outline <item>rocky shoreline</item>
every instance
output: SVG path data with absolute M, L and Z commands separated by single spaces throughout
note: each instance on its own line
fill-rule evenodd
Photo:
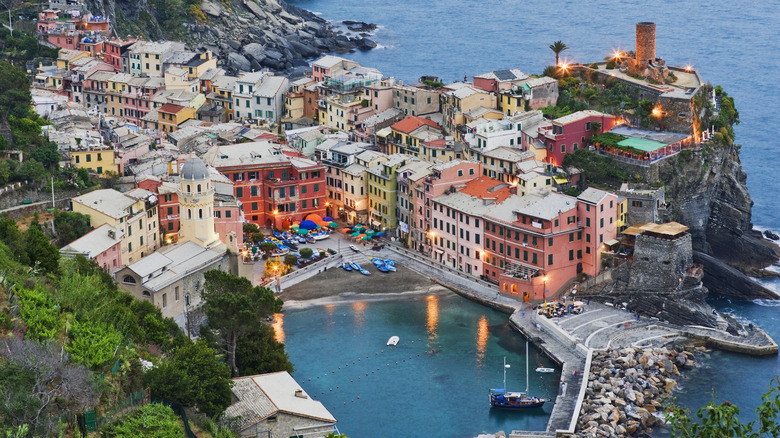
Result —
M 670 397 L 680 375 L 680 370 L 694 368 L 694 348 L 678 346 L 671 349 L 665 347 L 644 349 L 632 348 L 595 352 L 592 361 L 590 373 L 578 421 L 577 436 L 586 437 L 642 436 L 652 432 L 653 428 L 663 423 L 662 415 L 664 400 Z

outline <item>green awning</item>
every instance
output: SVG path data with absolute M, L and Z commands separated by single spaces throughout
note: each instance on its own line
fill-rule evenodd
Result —
M 654 152 L 667 146 L 666 144 L 656 141 L 633 137 L 630 137 L 617 143 L 620 146 L 629 147 L 646 152 Z

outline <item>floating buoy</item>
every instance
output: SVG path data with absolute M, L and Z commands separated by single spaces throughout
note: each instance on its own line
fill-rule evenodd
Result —
M 357 399 L 360 399 L 359 395 L 358 397 L 357 395 Z
M 353 364 L 355 364 L 355 361 L 353 361 Z
M 396 364 L 398 364 L 397 360 L 395 363 Z
M 372 372 L 372 374 L 376 372 L 372 370 L 371 374 Z
M 332 373 L 335 373 L 335 371 L 332 371 Z
M 351 378 L 350 382 L 354 382 L 353 378 L 352 380 Z
M 344 402 L 344 405 L 348 404 L 346 403 L 348 402 Z
M 332 388 L 328 389 L 331 391 L 334 389 Z
M 411 357 L 413 356 L 409 356 L 409 359 L 413 358 Z
M 307 379 L 310 381 L 311 381 L 311 378 Z
M 339 388 L 338 384 L 336 388 L 338 389 Z
M 366 373 L 366 376 L 368 376 L 368 373 Z

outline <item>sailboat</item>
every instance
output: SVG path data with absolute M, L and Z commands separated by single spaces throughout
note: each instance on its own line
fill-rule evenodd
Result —
M 528 342 L 526 340 L 526 388 L 525 392 L 510 392 L 506 390 L 506 370 L 511 367 L 506 363 L 506 359 L 504 356 L 504 384 L 502 388 L 494 389 L 490 389 L 489 396 L 491 406 L 497 408 L 512 409 L 535 408 L 541 407 L 546 402 L 550 400 L 529 395 Z

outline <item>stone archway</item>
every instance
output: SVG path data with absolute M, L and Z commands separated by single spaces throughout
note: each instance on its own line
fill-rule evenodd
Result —
M 517 293 L 518 295 L 518 289 L 516 284 L 512 284 L 511 287 L 511 293 L 516 295 Z

